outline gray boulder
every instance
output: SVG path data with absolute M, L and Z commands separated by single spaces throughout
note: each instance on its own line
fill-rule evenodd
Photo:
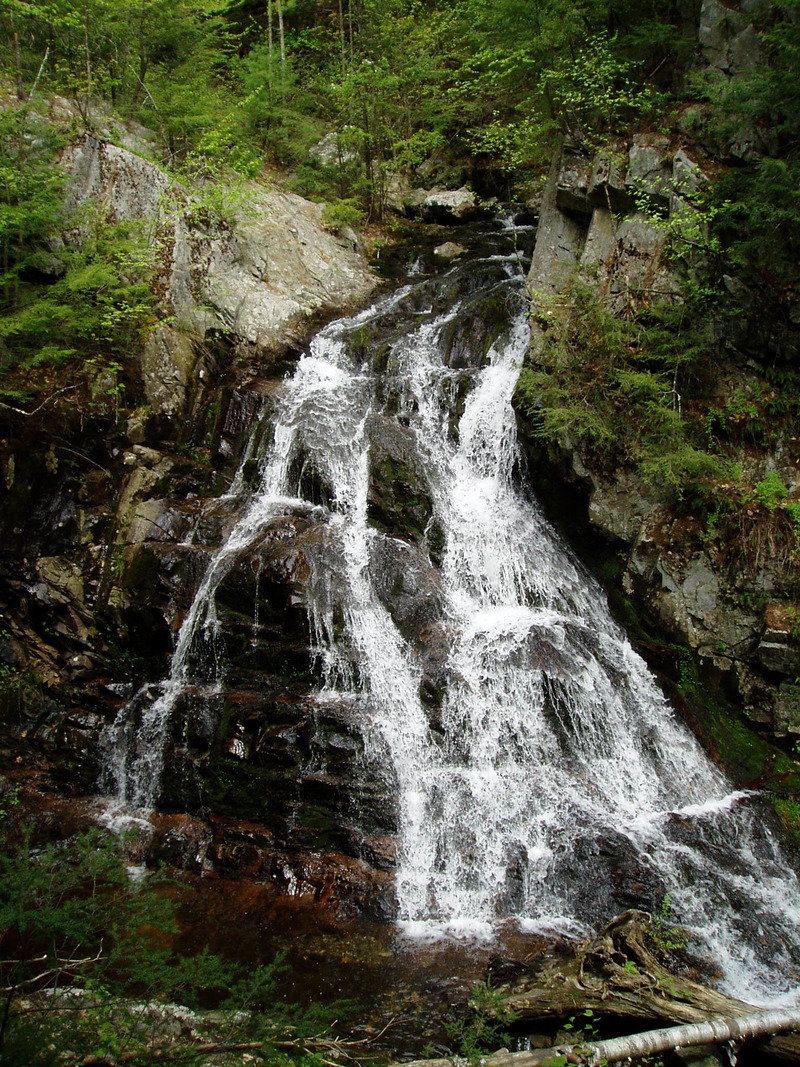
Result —
M 458 224 L 473 220 L 482 213 L 480 205 L 474 193 L 465 187 L 454 190 L 434 190 L 414 189 L 405 197 L 405 210 L 407 214 L 417 217 L 421 217 L 423 221 L 445 224 Z
M 365 296 L 376 282 L 362 254 L 322 226 L 322 207 L 296 196 L 252 185 L 231 197 L 228 206 L 213 212 L 203 197 L 179 188 L 155 163 L 88 133 L 64 153 L 63 165 L 68 174 L 71 203 L 76 206 L 92 201 L 100 205 L 112 221 L 147 220 L 162 243 L 166 300 L 175 316 L 176 327 L 201 339 L 210 332 L 228 334 L 235 342 L 259 350 L 274 350 L 295 339 L 306 316 L 321 309 L 338 307 Z M 161 337 L 152 344 L 149 359 L 171 362 L 170 376 L 184 381 L 191 360 L 186 351 Z M 181 401 L 171 386 L 157 403 L 178 412 Z

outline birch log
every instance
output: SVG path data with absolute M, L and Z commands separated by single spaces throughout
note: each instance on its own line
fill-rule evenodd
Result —
M 637 1031 L 634 1036 L 518 1053 L 503 1051 L 485 1056 L 486 1067 L 542 1067 L 561 1055 L 569 1063 L 589 1065 L 638 1058 L 679 1047 L 766 1038 L 763 1050 L 769 1061 L 800 1065 L 800 1036 L 786 1032 L 800 1030 L 800 1008 L 762 1010 L 666 969 L 656 956 L 659 931 L 652 937 L 652 919 L 642 912 L 630 911 L 618 917 L 589 942 L 564 946 L 548 952 L 502 988 L 503 1002 L 530 1031 L 553 1032 L 555 1026 L 590 1009 L 595 1024 L 612 1023 L 617 1032 L 624 1026 Z M 450 1067 L 452 1059 L 404 1065 L 410 1067 Z
M 504 1051 L 485 1056 L 480 1062 L 487 1067 L 544 1067 L 555 1062 L 594 1067 L 604 1064 L 630 1063 L 666 1051 L 689 1047 L 722 1044 L 731 1041 L 736 1045 L 746 1040 L 800 1029 L 800 1009 L 759 1011 L 740 1017 L 715 1019 L 704 1022 L 672 1027 L 596 1042 L 586 1042 L 516 1053 Z M 411 1062 L 402 1067 L 455 1067 L 456 1063 L 465 1061 L 454 1058 Z
M 743 1017 L 717 1019 L 704 1022 L 662 1029 L 599 1042 L 588 1046 L 585 1061 L 589 1067 L 597 1067 L 603 1060 L 612 1063 L 629 1059 L 635 1059 L 673 1049 L 690 1046 L 720 1044 L 730 1041 L 737 1043 L 752 1038 L 800 1029 L 800 1009 L 759 1011 Z

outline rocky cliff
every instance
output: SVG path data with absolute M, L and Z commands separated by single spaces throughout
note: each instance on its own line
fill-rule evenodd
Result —
M 63 152 L 68 197 L 79 223 L 54 241 L 81 242 L 95 212 L 112 222 L 140 221 L 149 247 L 155 250 L 159 321 L 128 361 L 111 374 L 53 377 L 45 405 L 30 415 L 9 405 L 0 409 L 0 547 L 0 750 L 3 790 L 22 788 L 23 809 L 40 808 L 40 824 L 59 837 L 91 812 L 91 796 L 102 788 L 98 758 L 103 730 L 134 691 L 168 671 L 173 635 L 210 551 L 236 518 L 219 494 L 229 485 L 253 426 L 265 415 L 312 322 L 364 299 L 377 283 L 361 248 L 322 227 L 321 206 L 265 186 L 246 184 L 234 191 L 180 184 L 98 121 Z M 380 826 L 361 848 L 376 859 L 367 877 L 346 834 L 353 793 L 338 789 L 334 756 L 351 757 L 356 746 L 346 720 L 332 707 L 323 722 L 304 702 L 311 672 L 302 588 L 310 578 L 306 553 L 316 534 L 308 516 L 297 514 L 272 530 L 257 564 L 236 571 L 219 597 L 232 659 L 231 690 L 213 730 L 200 714 L 194 737 L 176 736 L 162 806 L 165 811 L 148 846 L 151 855 L 200 871 L 247 874 L 314 895 L 336 884 L 382 900 L 381 868 L 388 864 Z M 51 108 L 52 122 L 71 118 L 70 104 L 57 100 Z M 214 816 L 201 822 L 186 813 L 203 810 Z
M 797 331 L 771 317 L 760 317 L 746 280 L 724 278 L 737 314 L 707 323 L 703 372 L 675 377 L 670 403 L 676 414 L 713 429 L 715 418 L 726 424 L 726 462 L 740 488 L 718 479 L 718 512 L 735 511 L 734 518 L 699 512 L 666 491 L 663 482 L 623 456 L 611 467 L 599 459 L 588 440 L 567 429 L 546 439 L 536 429 L 536 402 L 520 405 L 533 459 L 530 466 L 535 483 L 555 473 L 556 484 L 572 486 L 550 493 L 555 512 L 589 524 L 618 555 L 617 596 L 635 602 L 661 641 L 694 650 L 705 666 L 733 692 L 754 726 L 780 740 L 800 735 L 796 545 L 786 509 L 800 497 L 799 453 L 791 424 L 769 415 L 776 410 L 775 370 L 796 352 Z M 697 276 L 698 262 L 677 257 L 668 240 L 678 227 L 703 225 L 694 215 L 693 196 L 708 180 L 706 173 L 769 151 L 767 132 L 737 127 L 724 140 L 692 137 L 698 104 L 684 109 L 676 136 L 643 133 L 592 151 L 566 143 L 554 161 L 544 195 L 528 289 L 532 307 L 533 334 L 530 367 L 542 368 L 554 336 L 564 336 L 574 312 L 574 288 L 590 291 L 620 321 L 633 321 L 643 309 L 682 305 L 682 279 Z M 758 36 L 746 15 L 705 0 L 698 17 L 696 69 L 729 79 L 763 61 Z M 756 432 L 740 432 L 747 420 L 763 420 Z M 565 363 L 554 371 L 550 371 L 564 386 Z

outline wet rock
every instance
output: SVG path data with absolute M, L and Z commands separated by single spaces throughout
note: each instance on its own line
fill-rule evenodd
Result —
M 392 919 L 396 911 L 393 882 L 389 874 L 373 870 L 356 860 L 334 854 L 309 858 L 299 863 L 286 862 L 275 879 L 283 881 L 283 888 L 291 897 L 310 898 L 315 902 L 333 910 L 339 918 L 366 917 L 385 922 Z
M 394 536 L 420 541 L 432 514 L 432 502 L 423 472 L 419 469 L 413 432 L 402 427 L 396 420 L 383 416 L 373 416 L 368 426 L 370 444 L 369 463 L 368 515 L 370 522 Z
M 446 242 L 433 248 L 433 254 L 436 258 L 445 262 L 453 262 L 457 260 L 467 253 L 466 247 L 455 242 Z
M 52 603 L 63 604 L 75 603 L 79 605 L 83 605 L 84 595 L 83 578 L 79 567 L 71 560 L 60 557 L 42 557 L 37 558 L 36 565 L 37 573 L 46 587 L 48 600 Z
M 204 821 L 187 815 L 158 815 L 153 818 L 153 831 L 147 843 L 143 858 L 148 865 L 153 866 L 161 863 L 186 870 L 201 872 L 208 867 L 207 855 L 212 836 L 210 829 Z
M 443 593 L 440 574 L 432 566 L 426 552 L 411 544 L 388 536 L 377 536 L 373 542 L 370 563 L 370 572 L 378 596 L 391 615 L 400 632 L 410 641 L 419 642 L 421 633 L 441 616 L 443 608 Z

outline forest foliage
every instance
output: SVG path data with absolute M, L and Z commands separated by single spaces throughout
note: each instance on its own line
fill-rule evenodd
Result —
M 798 242 L 798 0 L 786 0 L 762 13 L 759 31 L 770 61 L 737 81 L 736 88 L 692 73 L 697 36 L 669 0 L 651 0 L 644 9 L 632 0 L 541 0 L 239 0 L 8 0 L 0 17 L 0 60 L 7 73 L 0 122 L 0 240 L 2 244 L 0 370 L 105 355 L 112 359 L 152 323 L 147 250 L 133 253 L 137 234 L 113 232 L 94 219 L 91 250 L 53 239 L 76 223 L 65 217 L 61 175 L 54 163 L 69 129 L 46 118 L 47 104 L 58 93 L 74 103 L 81 125 L 91 128 L 110 113 L 152 131 L 158 161 L 185 180 L 267 178 L 279 171 L 298 193 L 328 201 L 327 218 L 332 225 L 383 219 L 388 199 L 399 182 L 459 184 L 469 180 L 480 194 L 524 199 L 562 134 L 590 148 L 614 133 L 637 127 L 670 129 L 677 110 L 689 101 L 712 101 L 707 125 L 746 122 L 771 126 L 777 151 L 720 179 L 709 194 L 710 240 L 729 268 L 759 271 L 778 297 L 797 282 Z M 128 252 L 110 252 L 123 239 Z

